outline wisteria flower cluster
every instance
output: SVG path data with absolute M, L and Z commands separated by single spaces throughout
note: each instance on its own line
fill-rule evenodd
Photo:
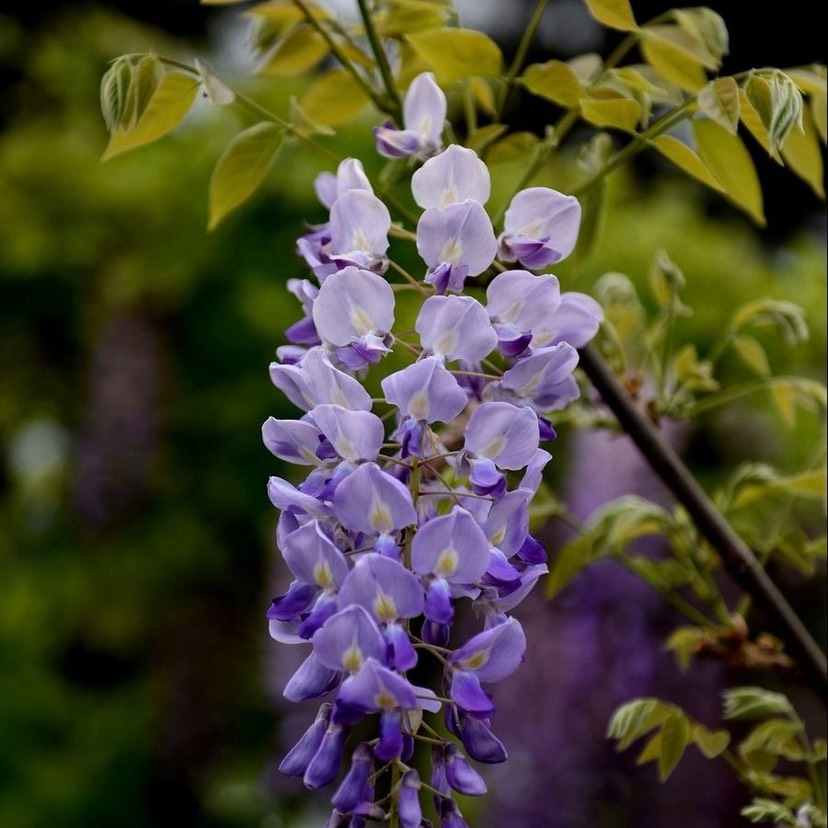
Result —
M 316 719 L 280 765 L 312 790 L 335 782 L 348 753 L 351 764 L 332 796 L 333 813 L 328 825 L 359 825 L 393 815 L 403 828 L 422 826 L 421 790 L 432 794 L 442 826 L 465 826 L 452 794 L 483 795 L 486 785 L 466 757 L 485 763 L 504 762 L 507 751 L 490 727 L 496 704 L 486 686 L 509 676 L 524 659 L 526 641 L 520 622 L 509 615 L 547 570 L 544 548 L 529 532 L 529 507 L 551 455 L 538 444 L 556 437 L 547 415 L 576 398 L 577 349 L 593 337 L 601 319 L 601 308 L 588 295 L 561 292 L 555 275 L 532 273 L 565 258 L 574 247 L 581 215 L 577 200 L 541 186 L 521 191 L 512 200 L 498 238 L 485 208 L 491 190 L 487 165 L 470 149 L 440 143 L 447 103 L 431 75 L 417 77 L 406 98 L 404 130 L 383 126 L 374 132 L 380 153 L 426 159 L 412 176 L 412 193 L 422 212 L 416 230 L 416 247 L 424 263 L 423 279 L 392 285 L 386 278 L 391 217 L 356 158 L 317 179 L 316 194 L 329 211 L 329 221 L 301 236 L 296 247 L 316 277 L 288 282 L 304 311 L 270 368 L 271 380 L 304 414 L 297 419 L 268 419 L 263 426 L 264 443 L 277 458 L 309 468 L 300 486 L 274 476 L 268 482 L 269 499 L 280 511 L 276 541 L 294 580 L 267 610 L 272 638 L 310 649 L 283 692 L 289 700 L 324 699 Z M 394 332 L 396 295 L 401 289 L 423 295 L 412 342 Z M 412 356 L 409 365 L 381 379 L 382 399 L 373 399 L 362 383 L 392 349 Z M 431 749 L 431 777 L 422 781 L 411 759 L 418 743 Z M 463 293 L 469 280 L 494 271 L 483 300 Z M 506 269 L 503 263 L 518 263 L 527 269 Z

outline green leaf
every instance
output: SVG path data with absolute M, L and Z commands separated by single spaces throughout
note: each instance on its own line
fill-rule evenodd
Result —
M 189 111 L 195 99 L 200 83 L 194 78 L 175 72 L 171 72 L 164 75 L 135 126 L 128 130 L 118 129 L 112 134 L 102 160 L 107 160 L 127 151 L 153 142 L 172 130 L 182 121 Z
M 826 194 L 824 184 L 824 169 L 819 139 L 810 110 L 804 109 L 802 113 L 802 130 L 792 129 L 780 150 L 785 163 L 792 171 L 807 183 L 819 198 L 824 199 Z
M 760 325 L 771 326 L 784 337 L 787 344 L 791 346 L 808 339 L 809 333 L 802 308 L 788 301 L 765 298 L 761 298 L 746 303 L 737 309 L 733 317 L 731 324 L 734 329 L 739 329 L 750 323 Z
M 329 48 L 324 38 L 308 24 L 301 23 L 292 27 L 279 41 L 266 58 L 258 71 L 262 75 L 276 77 L 285 77 L 295 75 L 312 68 L 328 55 Z
M 585 537 L 580 537 L 566 544 L 555 557 L 549 574 L 545 580 L 545 594 L 547 598 L 554 598 L 580 571 L 607 552 L 596 547 L 591 538 Z
M 788 825 L 796 825 L 796 818 L 793 812 L 788 808 L 774 800 L 762 798 L 755 798 L 751 804 L 741 809 L 740 814 L 755 823 L 764 822 L 771 822 L 784 823 Z
M 567 108 L 576 108 L 583 93 L 584 87 L 575 72 L 570 65 L 558 60 L 551 60 L 541 64 L 534 64 L 527 67 L 520 79 L 523 85 L 532 93 Z
M 791 79 L 780 70 L 771 69 L 752 72 L 744 88 L 746 97 L 753 106 L 768 134 L 771 150 L 774 155 L 783 144 L 794 126 L 801 129 L 802 121 L 803 103 L 801 94 Z
M 450 16 L 450 10 L 448 6 L 426 0 L 390 0 L 385 10 L 377 19 L 377 27 L 379 34 L 383 37 L 395 38 L 414 33 L 436 29 L 444 25 Z
M 676 710 L 663 722 L 661 730 L 661 748 L 658 760 L 659 778 L 663 783 L 669 777 L 683 755 L 690 741 L 691 733 L 690 724 L 682 711 Z
M 753 686 L 744 686 L 727 689 L 723 694 L 724 706 L 724 719 L 758 719 L 776 715 L 793 715 L 793 709 L 788 699 L 784 695 Z
M 774 487 L 786 493 L 800 497 L 821 500 L 826 497 L 826 470 L 823 468 L 781 478 L 774 482 Z
M 674 375 L 681 385 L 692 391 L 713 391 L 718 389 L 719 384 L 713 377 L 713 364 L 706 360 L 700 360 L 694 344 L 687 344 L 677 351 L 671 361 L 671 368 Z
M 319 124 L 309 117 L 295 97 L 291 96 L 290 100 L 289 117 L 290 125 L 292 129 L 290 135 L 302 138 L 307 138 L 319 135 L 323 135 L 330 136 L 335 134 L 333 129 L 326 125 Z
M 368 98 L 363 88 L 353 77 L 351 73 L 342 68 L 335 68 L 318 76 L 307 90 L 301 100 L 302 107 L 306 115 L 314 122 L 334 126 L 351 121 L 364 109 L 368 102 Z
M 712 759 L 722 754 L 730 742 L 730 734 L 724 730 L 718 730 L 712 731 L 698 723 L 694 723 L 692 730 L 691 739 L 706 758 Z
M 686 173 L 717 192 L 724 192 L 723 188 L 704 161 L 691 148 L 675 137 L 668 135 L 660 135 L 649 142 L 656 150 Z
M 765 226 L 762 194 L 755 168 L 749 154 L 738 136 L 734 136 L 718 124 L 710 120 L 702 119 L 693 121 L 693 130 L 699 154 L 709 168 L 723 187 L 726 195 L 734 204 L 742 209 L 760 226 Z
M 680 27 L 695 39 L 712 58 L 716 60 L 717 64 L 714 68 L 718 68 L 723 56 L 727 55 L 729 50 L 729 37 L 726 25 L 722 17 L 711 9 L 704 7 L 683 9 L 673 9 L 673 16 Z
M 668 638 L 665 644 L 665 649 L 673 652 L 680 668 L 685 671 L 689 668 L 690 664 L 700 642 L 705 636 L 705 632 L 701 628 L 692 626 L 684 626 L 676 629 Z
M 601 98 L 585 98 L 580 99 L 582 117 L 589 122 L 597 126 L 615 128 L 630 132 L 634 132 L 641 118 L 642 112 L 640 104 L 635 100 L 623 97 Z
M 785 422 L 789 427 L 793 427 L 796 422 L 796 392 L 793 387 L 786 385 L 775 385 L 771 387 L 771 396 L 780 414 Z
M 537 136 L 529 132 L 516 132 L 509 134 L 491 146 L 487 158 L 490 165 L 506 163 L 527 157 L 527 154 L 534 152 L 539 142 Z
M 744 363 L 760 376 L 769 376 L 771 372 L 766 353 L 761 344 L 755 338 L 745 335 L 740 335 L 734 338 L 732 344 L 735 350 Z
M 810 96 L 810 109 L 816 130 L 824 144 L 828 142 L 828 99 L 825 94 L 815 95 Z
M 603 70 L 604 63 L 602 57 L 596 53 L 590 52 L 570 58 L 567 62 L 583 86 L 588 86 L 593 83 Z
M 711 81 L 699 91 L 697 101 L 702 112 L 729 132 L 735 136 L 738 127 L 740 108 L 739 88 L 735 80 L 731 77 L 721 77 Z
M 466 146 L 474 151 L 481 156 L 485 154 L 489 146 L 508 131 L 508 126 L 503 124 L 489 124 L 476 130 L 467 137 Z
M 641 556 L 631 556 L 624 559 L 627 566 L 643 580 L 661 593 L 666 593 L 691 583 L 697 574 L 684 567 L 679 561 L 671 559 L 660 561 L 653 561 Z
M 495 113 L 496 103 L 491 86 L 487 81 L 479 77 L 472 77 L 466 81 L 470 85 L 475 100 L 479 109 L 491 117 Z
M 638 29 L 629 0 L 585 0 L 588 9 L 595 18 L 606 26 L 623 31 L 633 31 Z
M 213 230 L 224 216 L 247 200 L 259 186 L 282 144 L 284 137 L 284 128 L 269 122 L 262 122 L 235 136 L 219 159 L 211 177 L 209 192 L 209 218 L 208 229 Z
M 763 124 L 761 119 L 750 101 L 746 95 L 744 89 L 739 89 L 740 107 L 740 120 L 754 138 L 774 160 L 781 164 L 782 160 L 778 153 L 773 150 L 767 130 Z
M 100 89 L 100 101 L 101 111 L 108 129 L 111 133 L 120 126 L 125 116 L 128 93 L 132 83 L 133 75 L 133 66 L 129 58 L 122 57 L 115 60 L 110 68 L 103 76 Z
M 801 732 L 801 725 L 786 718 L 770 718 L 757 725 L 739 745 L 739 752 L 748 764 L 763 772 L 770 772 L 781 757 L 793 761 L 802 761 L 805 757 L 805 752 L 799 740 Z
M 613 713 L 607 728 L 607 737 L 618 740 L 617 750 L 621 751 L 628 748 L 632 743 L 663 723 L 677 710 L 674 706 L 654 698 L 642 698 L 633 700 L 622 705 Z
M 641 50 L 644 57 L 664 78 L 689 92 L 696 92 L 706 84 L 707 80 L 704 68 L 715 70 L 718 64 L 696 39 L 677 25 L 660 25 L 641 29 Z
M 448 83 L 474 76 L 497 76 L 502 68 L 502 53 L 493 40 L 481 32 L 463 29 L 438 29 L 406 36 L 405 40 L 422 60 L 430 67 L 441 82 Z

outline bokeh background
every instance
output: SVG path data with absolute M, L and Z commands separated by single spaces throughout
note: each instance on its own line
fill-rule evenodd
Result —
M 288 711 L 279 696 L 295 654 L 267 639 L 263 612 L 284 578 L 272 546 L 276 514 L 265 498 L 265 478 L 283 472 L 259 442 L 259 426 L 268 415 L 291 416 L 286 403 L 268 381 L 266 367 L 297 310 L 283 283 L 303 271 L 292 244 L 304 221 L 322 219 L 310 186 L 319 162 L 290 147 L 259 196 L 212 234 L 206 232 L 206 191 L 212 165 L 231 136 L 246 123 L 240 114 L 198 106 L 182 129 L 148 149 L 100 164 L 107 137 L 97 104 L 99 78 L 118 54 L 151 50 L 188 59 L 201 56 L 217 72 L 281 111 L 308 80 L 267 82 L 246 77 L 252 65 L 238 8 L 202 7 L 192 0 L 161 4 L 41 2 L 5 6 L 0 19 L 0 620 L 0 826 L 211 826 L 231 828 L 321 825 L 326 817 L 325 796 L 310 797 L 275 771 L 279 757 L 312 716 L 310 707 Z M 491 772 L 492 800 L 466 808 L 472 825 L 524 828 L 599 826 L 737 826 L 741 793 L 720 767 L 689 757 L 666 786 L 658 786 L 653 768 L 635 769 L 634 754 L 616 756 L 602 735 L 613 707 L 636 695 L 662 695 L 715 725 L 718 687 L 735 678 L 711 663 L 682 678 L 660 643 L 676 621 L 650 593 L 609 564 L 580 575 L 552 606 L 539 593 L 518 612 L 529 630 L 530 661 L 499 693 L 499 726 L 513 759 Z M 727 205 L 647 158 L 613 179 L 607 225 L 595 254 L 564 286 L 586 291 L 606 271 L 623 271 L 643 286 L 653 255 L 665 248 L 689 278 L 685 301 L 696 310 L 679 334 L 703 349 L 715 340 L 728 309 L 759 295 L 787 299 L 804 306 L 813 335 L 795 349 L 765 339 L 775 369 L 825 379 L 825 209 L 805 185 L 757 153 L 770 225 L 760 233 Z M 681 439 L 688 462 L 710 483 L 735 462 L 756 458 L 792 471 L 806 463 L 819 430 L 818 419 L 803 412 L 792 429 L 760 398 L 712 414 Z M 732 49 L 725 71 L 825 60 L 824 39 L 810 3 L 790 2 L 764 22 L 738 2 L 711 3 L 730 24 Z M 558 447 L 553 482 L 584 516 L 603 499 L 631 491 L 665 497 L 625 443 L 572 434 Z M 551 3 L 533 60 L 611 48 L 615 40 L 590 22 L 578 0 Z M 460 2 L 469 25 L 487 26 L 508 54 L 516 47 L 523 2 Z M 810 582 L 783 570 L 776 573 L 814 631 L 824 640 L 824 571 Z M 369 114 L 336 138 L 337 152 L 371 158 Z M 517 101 L 514 117 L 525 129 L 543 126 L 545 113 L 536 100 Z M 815 728 L 824 728 L 824 714 L 805 688 L 794 693 Z M 667 8 L 650 1 L 633 3 L 640 20 Z

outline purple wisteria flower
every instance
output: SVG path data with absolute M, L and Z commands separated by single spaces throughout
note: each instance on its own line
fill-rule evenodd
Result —
M 440 151 L 442 144 L 441 136 L 446 117 L 447 105 L 445 95 L 436 83 L 432 73 L 427 72 L 419 75 L 412 81 L 406 94 L 403 105 L 403 129 L 397 129 L 391 122 L 374 129 L 377 151 L 386 157 L 395 158 L 410 156 L 426 158 Z
M 499 239 L 499 258 L 507 262 L 518 261 L 530 270 L 539 270 L 566 258 L 574 249 L 580 224 L 581 210 L 578 200 L 572 196 L 567 196 L 549 188 L 535 187 L 520 191 L 512 200 L 504 216 L 504 230 Z
M 562 293 L 556 276 L 531 273 L 566 257 L 575 244 L 580 216 L 577 200 L 545 188 L 524 189 L 512 199 L 499 240 L 484 207 L 492 189 L 487 166 L 472 150 L 453 145 L 440 152 L 447 104 L 431 73 L 414 79 L 404 101 L 403 130 L 389 125 L 375 129 L 378 150 L 389 157 L 415 156 L 426 161 L 412 176 L 413 199 L 423 209 L 415 231 L 422 283 L 392 285 L 386 277 L 391 218 L 358 160 L 348 159 L 315 181 L 317 196 L 330 211 L 329 221 L 310 229 L 296 244 L 316 279 L 291 279 L 288 286 L 303 310 L 269 369 L 273 383 L 300 412 L 296 418 L 267 418 L 261 438 L 272 455 L 296 467 L 298 475 L 271 476 L 267 495 L 280 512 L 276 539 L 291 580 L 266 610 L 270 634 L 277 642 L 304 647 L 304 660 L 284 687 L 289 701 L 322 700 L 318 715 L 279 766 L 313 790 L 335 783 L 329 824 L 357 826 L 393 818 L 404 828 L 423 826 L 422 795 L 429 789 L 443 828 L 466 826 L 453 796 L 482 796 L 487 788 L 471 762 L 505 762 L 508 752 L 491 727 L 496 704 L 490 685 L 508 677 L 525 658 L 526 642 L 520 623 L 510 615 L 547 570 L 545 549 L 530 532 L 529 507 L 551 455 L 538 444 L 555 436 L 550 414 L 577 397 L 577 350 L 594 336 L 603 315 L 599 305 L 583 293 Z M 502 261 L 519 261 L 527 269 L 503 271 L 490 280 L 485 295 L 463 295 L 467 279 L 486 273 L 498 255 Z M 427 787 L 413 766 L 419 751 L 431 754 L 431 781 Z M 411 681 L 426 663 L 440 674 L 433 689 Z M 425 295 L 419 308 L 394 302 L 399 289 Z M 461 635 L 457 616 L 478 619 L 469 637 Z M 414 332 L 394 332 L 395 315 L 413 321 Z M 381 363 L 393 350 L 393 368 L 382 373 Z M 448 736 L 430 719 L 442 715 Z

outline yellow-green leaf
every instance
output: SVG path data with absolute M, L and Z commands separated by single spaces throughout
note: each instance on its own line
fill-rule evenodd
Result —
M 323 37 L 307 24 L 300 24 L 291 28 L 288 32 L 276 45 L 266 58 L 259 71 L 261 75 L 280 77 L 295 75 L 312 68 L 322 60 L 328 53 L 329 48 Z
M 806 498 L 818 499 L 824 499 L 826 495 L 826 469 L 819 469 L 791 476 L 780 480 L 775 486 L 787 493 Z
M 772 149 L 769 135 L 759 115 L 748 98 L 743 89 L 739 89 L 740 107 L 740 119 L 753 137 L 777 162 L 782 163 L 780 156 Z
M 721 77 L 711 81 L 699 91 L 697 100 L 701 111 L 732 134 L 736 135 L 739 119 L 740 107 L 738 83 L 731 77 Z
M 670 635 L 665 643 L 665 649 L 672 651 L 681 670 L 685 671 L 689 668 L 693 655 L 697 652 L 697 648 L 705 633 L 700 627 L 685 626 L 677 629 Z
M 493 92 L 489 83 L 481 77 L 472 77 L 467 81 L 470 85 L 475 100 L 480 110 L 490 116 L 494 114 L 496 104 Z
M 825 198 L 824 179 L 824 172 L 822 154 L 816 129 L 810 113 L 806 108 L 802 110 L 802 131 L 796 128 L 792 129 L 780 150 L 785 163 L 791 170 L 808 184 L 818 197 Z
M 692 739 L 701 752 L 706 758 L 711 759 L 720 755 L 727 747 L 730 741 L 730 736 L 728 732 L 724 730 L 718 730 L 712 731 L 700 724 L 695 723 L 692 730 Z
M 819 94 L 815 94 L 810 96 L 810 109 L 815 125 L 817 131 L 823 143 L 828 143 L 828 97 L 823 93 Z
M 699 155 L 694 152 L 691 148 L 673 136 L 662 135 L 650 140 L 651 145 L 669 160 L 686 173 L 700 181 L 709 187 L 719 192 L 723 192 L 723 187 Z
M 696 92 L 706 84 L 707 78 L 703 67 L 715 69 L 715 63 L 698 42 L 689 34 L 677 26 L 669 25 L 646 27 L 641 32 L 641 50 L 645 59 L 667 80 L 690 92 Z
M 627 31 L 632 31 L 638 28 L 629 0 L 585 0 L 587 6 L 592 15 L 600 22 L 611 28 Z
M 690 725 L 685 715 L 680 711 L 676 711 L 669 718 L 665 720 L 661 728 L 661 734 L 660 751 L 658 759 L 659 777 L 662 782 L 669 777 L 684 753 L 690 739 Z
M 474 150 L 479 155 L 483 155 L 491 144 L 506 133 L 508 130 L 508 126 L 501 124 L 490 124 L 476 130 L 467 137 L 466 144 L 469 148 Z
M 583 93 L 583 87 L 576 73 L 570 65 L 558 60 L 551 60 L 541 64 L 535 64 L 528 66 L 521 78 L 521 82 L 530 92 L 567 108 L 574 108 L 578 106 L 579 100 Z
M 615 98 L 581 98 L 580 102 L 582 118 L 599 127 L 609 127 L 634 132 L 641 117 L 641 107 L 638 101 L 628 98 L 619 97 Z
M 750 336 L 746 335 L 740 335 L 735 337 L 732 344 L 735 350 L 744 363 L 760 376 L 769 376 L 771 372 L 766 353 L 763 347 L 757 340 Z
M 444 25 L 450 15 L 450 10 L 447 6 L 423 0 L 392 0 L 388 3 L 386 12 L 377 20 L 377 27 L 381 36 L 388 37 L 398 37 L 408 34 L 436 29 Z
M 276 156 L 284 138 L 284 128 L 269 122 L 262 122 L 237 135 L 230 143 L 218 161 L 211 177 L 209 192 L 209 218 L 208 229 L 214 229 L 225 215 L 248 199 L 260 185 L 268 169 Z
M 796 422 L 796 394 L 795 389 L 788 385 L 774 385 L 771 389 L 772 397 L 776 406 L 787 425 L 793 427 Z
M 366 93 L 349 72 L 342 68 L 335 68 L 318 76 L 307 90 L 301 101 L 302 107 L 306 115 L 316 122 L 333 126 L 350 121 L 369 103 Z
M 410 35 L 405 38 L 417 55 L 430 67 L 441 82 L 450 83 L 467 77 L 478 76 L 486 77 L 498 75 L 502 68 L 502 54 L 496 43 L 486 35 L 478 31 L 462 29 L 439 29 Z
M 171 71 L 163 76 L 134 127 L 126 130 L 118 129 L 111 136 L 109 143 L 103 156 L 103 160 L 107 160 L 126 151 L 151 143 L 172 130 L 180 123 L 189 111 L 195 99 L 200 84 L 197 79 Z
M 734 204 L 742 209 L 760 226 L 765 226 L 762 193 L 757 174 L 749 154 L 738 136 L 734 136 L 715 122 L 705 119 L 693 121 L 693 130 L 699 154 L 724 189 L 726 195 Z

